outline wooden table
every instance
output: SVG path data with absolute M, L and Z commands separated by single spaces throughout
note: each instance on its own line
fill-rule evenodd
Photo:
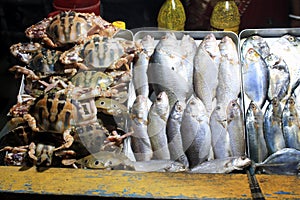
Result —
M 14 167 L 0 166 L 1 179 L 0 180 L 0 198 L 5 197 L 12 199 L 19 199 L 39 197 L 42 195 L 43 199 L 53 199 L 58 200 L 67 198 L 70 199 L 82 199 L 83 195 L 87 199 L 109 199 L 113 199 L 121 197 L 136 199 L 240 199 L 252 199 L 258 195 L 252 195 L 250 180 L 246 173 L 220 174 L 192 174 L 186 173 L 140 172 L 119 170 L 109 171 L 82 169 L 56 168 L 50 168 L 44 171 L 38 172 L 35 167 L 30 168 L 22 171 L 20 167 Z M 256 174 L 255 178 L 265 199 L 300 199 L 300 176 L 268 175 Z

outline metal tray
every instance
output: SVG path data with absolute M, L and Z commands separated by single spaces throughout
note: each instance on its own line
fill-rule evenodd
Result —
M 298 38 L 300 37 L 300 28 L 273 28 L 269 29 L 246 29 L 240 32 L 239 37 L 239 49 L 240 61 L 242 56 L 241 53 L 241 48 L 245 40 L 249 37 L 255 35 L 261 36 L 266 41 L 269 46 L 271 46 L 273 42 L 280 38 L 282 36 L 288 34 L 294 36 Z M 243 93 L 242 97 L 244 102 L 243 104 L 244 106 L 244 114 L 246 115 L 247 110 L 248 106 L 249 108 L 250 100 L 244 92 L 242 89 Z M 265 113 L 269 101 L 267 100 L 263 107 L 262 108 L 262 112 Z M 247 143 L 247 145 L 249 145 L 248 134 L 246 129 Z M 250 157 L 251 157 L 248 147 L 247 152 Z M 243 70 L 243 66 L 241 66 L 242 68 L 242 72 Z

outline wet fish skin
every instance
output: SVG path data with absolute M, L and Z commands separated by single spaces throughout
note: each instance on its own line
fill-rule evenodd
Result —
M 288 93 L 290 82 L 290 75 L 288 67 L 286 63 L 283 59 L 276 55 L 272 53 L 271 53 L 264 59 L 268 67 L 269 71 L 269 83 L 268 94 L 268 98 L 270 101 L 275 97 L 276 97 L 281 101 Z
M 161 92 L 157 97 L 155 101 L 152 104 L 149 111 L 148 116 L 148 135 L 150 139 L 151 145 L 153 151 L 153 155 L 152 160 L 159 159 L 170 159 L 170 153 L 168 148 L 168 144 L 166 132 L 167 121 L 169 114 L 169 102 L 167 94 L 165 92 Z
M 253 101 L 261 108 L 263 107 L 266 101 L 267 97 L 267 93 L 269 85 L 269 74 L 267 66 L 265 62 L 262 58 L 254 49 L 250 48 L 247 53 L 245 57 L 245 61 L 243 65 L 243 70 L 242 74 L 243 78 L 243 86 L 245 94 L 248 96 L 251 101 Z
M 187 77 L 187 81 L 189 86 L 189 88 L 193 88 L 193 77 L 194 67 L 193 62 L 197 46 L 196 42 L 193 37 L 189 36 L 191 35 L 184 34 L 181 40 L 179 45 L 183 53 L 182 60 L 183 58 L 182 64 L 184 69 L 185 69 Z
M 183 114 L 181 126 L 180 130 L 182 137 L 183 148 L 188 159 L 190 167 L 193 167 L 200 163 L 205 161 L 209 156 L 211 148 L 211 133 L 209 125 L 209 119 L 207 115 L 206 110 L 203 103 L 198 97 L 192 96 L 189 100 Z
M 300 156 L 300 151 L 293 148 L 284 148 L 272 154 L 267 158 L 266 158 L 264 162 L 259 163 L 255 163 L 253 167 L 257 170 L 264 172 L 262 173 L 272 174 L 293 175 L 298 175 L 300 171 L 299 172 Z
M 297 40 L 294 36 L 287 34 L 285 34 L 272 43 L 270 46 L 271 53 L 273 53 L 278 56 L 279 56 L 284 60 L 288 67 L 290 75 L 290 85 L 287 96 L 290 96 L 292 92 L 292 89 L 300 78 L 300 67 L 299 60 L 300 50 L 299 43 L 300 45 L 299 39 Z
M 221 40 L 218 46 L 220 51 L 220 55 L 222 56 L 226 56 L 235 64 L 239 64 L 239 57 L 236 44 L 233 41 L 229 36 L 224 36 Z
M 167 93 L 169 99 L 170 107 L 172 107 L 177 100 L 185 101 L 193 94 L 193 89 L 188 80 L 188 71 L 189 71 L 183 63 L 184 53 L 179 45 L 179 41 L 176 37 L 174 33 L 168 31 L 160 40 L 156 46 L 154 52 L 151 57 L 149 63 L 147 72 L 149 85 L 151 85 L 156 95 L 163 91 Z
M 151 55 L 152 55 L 156 45 L 154 39 L 151 35 L 147 35 L 144 37 L 139 41 L 141 46 L 143 50 L 139 53 L 138 52 L 138 57 L 136 61 L 134 62 L 133 67 L 132 74 L 133 72 L 133 81 L 132 79 L 135 88 L 136 94 L 136 96 L 141 95 L 148 96 L 149 94 L 149 89 L 147 73 L 149 62 Z
M 300 127 L 298 112 L 297 112 L 295 99 L 292 95 L 287 101 L 284 107 L 282 115 L 282 119 L 283 135 L 285 140 L 286 146 L 286 147 L 290 148 L 294 148 L 300 150 L 300 131 L 299 127 Z
M 252 48 L 263 58 L 264 58 L 270 54 L 270 48 L 266 40 L 262 37 L 258 35 L 253 35 L 248 37 L 247 37 L 243 43 L 241 47 L 241 63 L 244 63 L 245 57 L 245 56 L 250 48 Z
M 267 147 L 266 144 L 263 133 L 263 113 L 259 106 L 257 105 L 252 101 L 251 101 L 247 110 L 246 115 L 246 131 L 248 139 L 249 150 L 250 158 L 256 163 L 261 162 L 267 157 L 268 153 Z
M 135 171 L 148 172 L 184 172 L 187 170 L 185 166 L 182 163 L 171 160 L 151 160 L 149 161 L 139 161 L 133 162 L 134 169 Z
M 181 163 L 187 168 L 189 167 L 189 163 L 187 157 L 184 152 L 183 147 L 181 133 L 180 128 L 181 126 L 183 113 L 186 105 L 183 102 L 177 101 L 171 110 L 167 123 L 167 131 L 168 145 L 170 153 L 170 158 Z
M 212 33 L 207 35 L 199 45 L 196 52 L 194 59 L 194 71 L 193 80 L 194 90 L 197 97 L 201 99 L 206 108 L 208 115 L 210 115 L 213 110 L 214 106 L 213 107 L 213 102 L 216 96 L 216 91 L 218 83 L 218 77 L 217 75 L 219 70 L 220 56 L 220 51 L 215 37 Z
M 217 105 L 213 111 L 210 117 L 209 125 L 211 130 L 211 143 L 215 159 L 220 159 L 232 156 L 232 152 L 231 150 L 229 133 L 228 132 L 227 127 L 226 114 L 224 119 L 223 114 L 223 110 Z
M 228 105 L 227 110 L 227 129 L 229 136 L 232 155 L 233 156 L 241 156 L 245 155 L 245 149 L 246 151 L 245 143 L 246 145 L 245 138 L 245 133 L 244 120 L 242 110 L 236 99 L 231 101 Z
M 237 156 L 233 157 L 229 157 L 220 159 L 217 159 L 206 161 L 194 167 L 189 171 L 187 172 L 192 173 L 229 173 L 235 170 L 242 170 L 251 165 L 251 160 L 248 158 L 244 156 Z
M 136 160 L 138 161 L 142 161 L 151 160 L 153 153 L 151 146 L 150 138 L 149 138 L 147 130 L 148 124 L 148 98 L 142 95 L 139 95 L 134 102 L 131 109 L 131 126 L 133 130 L 133 134 L 131 136 L 131 147 L 134 154 Z
M 281 119 L 282 115 L 282 107 L 280 102 L 278 98 L 276 97 L 272 99 L 272 100 L 267 107 L 264 116 L 264 125 L 263 123 L 264 129 L 264 133 L 265 139 L 269 154 L 271 154 L 286 147 L 285 142 L 283 135 Z

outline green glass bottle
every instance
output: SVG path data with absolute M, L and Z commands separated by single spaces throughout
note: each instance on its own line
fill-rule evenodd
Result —
M 168 29 L 172 30 L 183 31 L 184 29 L 186 18 L 184 7 L 180 0 L 166 0 L 161 7 L 157 18 L 158 26 L 160 28 Z
M 238 34 L 239 30 L 240 20 L 240 16 L 238 8 L 234 0 L 221 0 L 217 2 L 217 3 L 214 7 L 210 20 L 211 29 L 214 30 L 228 31 L 232 31 Z

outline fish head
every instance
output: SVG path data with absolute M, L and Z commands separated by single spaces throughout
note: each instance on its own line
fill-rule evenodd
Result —
M 251 159 L 247 158 L 249 157 L 243 156 L 239 156 L 241 157 L 238 157 L 234 159 L 233 160 L 233 165 L 236 170 L 241 170 L 251 165 L 252 163 Z

